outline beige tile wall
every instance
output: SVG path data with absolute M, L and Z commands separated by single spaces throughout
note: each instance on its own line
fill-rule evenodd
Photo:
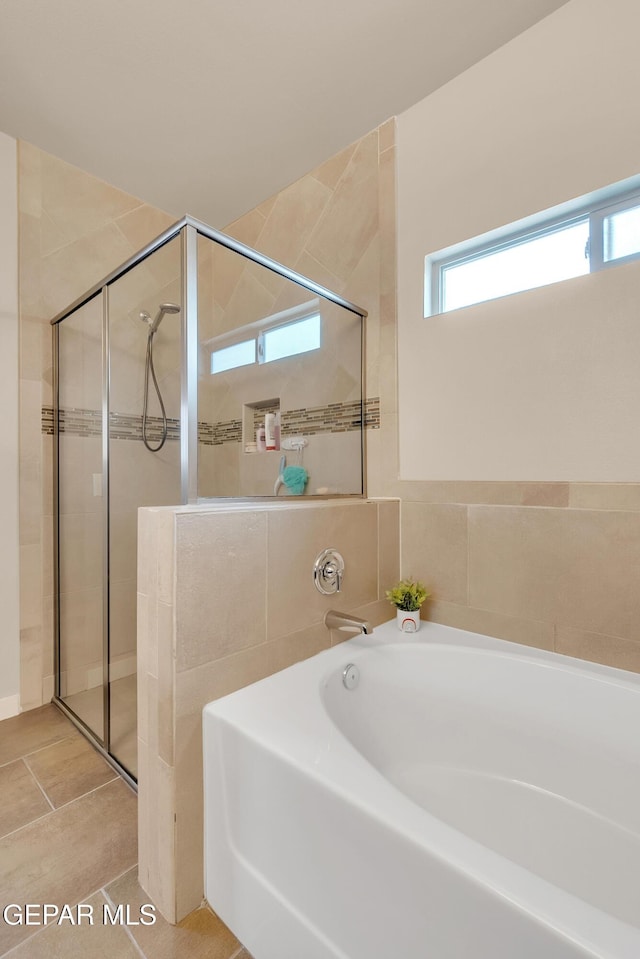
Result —
M 369 495 L 401 498 L 402 572 L 425 579 L 433 593 L 425 615 L 440 622 L 639 671 L 640 643 L 637 627 L 640 566 L 640 484 L 400 482 L 397 449 L 395 196 L 395 124 L 393 119 L 228 227 L 232 235 L 367 308 L 367 395 L 381 397 L 381 429 L 367 432 Z M 141 882 L 171 920 L 189 911 L 202 895 L 202 841 L 200 709 L 205 702 L 320 650 L 330 641 L 321 622 L 322 599 L 311 591 L 299 558 L 327 545 L 329 533 L 358 571 L 345 588 L 344 603 L 381 621 L 389 615 L 380 593 L 398 574 L 397 504 L 349 504 L 314 506 L 309 514 L 258 509 L 235 513 L 144 510 L 140 516 L 141 553 L 138 604 L 140 690 L 139 739 Z M 52 689 L 51 438 L 40 433 L 40 407 L 51 402 L 50 316 L 170 224 L 170 217 L 25 144 L 20 144 L 21 478 L 22 708 L 48 700 Z M 282 563 L 306 603 L 290 604 Z M 247 569 L 251 574 L 251 599 L 241 591 Z M 239 279 L 229 275 L 226 295 L 229 300 Z M 212 535 L 219 536 L 226 549 L 212 549 Z M 232 616 L 228 598 L 240 594 Z M 279 291 L 267 290 L 270 304 Z
M 337 293 L 367 310 L 366 331 L 366 393 L 368 397 L 380 396 L 386 416 L 379 430 L 367 430 L 369 453 L 367 468 L 370 488 L 380 491 L 379 474 L 382 467 L 377 451 L 384 450 L 384 461 L 395 458 L 395 428 L 388 416 L 396 411 L 395 334 L 395 120 L 391 119 L 236 221 L 226 227 L 225 232 Z M 215 294 L 223 299 L 236 289 L 228 272 L 229 284 L 228 291 Z M 279 290 L 271 290 L 269 302 L 273 303 Z
M 433 596 L 423 614 L 436 621 L 630 670 L 640 671 L 640 512 L 637 508 L 640 487 L 633 484 L 399 483 L 389 485 L 402 499 L 402 570 L 428 582 Z
M 40 409 L 52 403 L 51 317 L 172 223 L 172 217 L 24 142 L 19 142 L 21 451 L 20 478 L 22 708 L 31 708 L 50 699 L 53 689 L 53 590 L 50 545 L 52 541 L 52 438 L 41 431 Z M 393 119 L 228 227 L 227 232 L 367 308 L 367 379 L 369 396 L 386 395 L 386 410 L 395 410 L 395 351 L 387 348 L 395 339 L 394 176 L 394 123 Z M 160 298 L 176 299 L 172 270 L 154 262 L 135 280 L 140 302 L 126 314 L 131 323 L 150 286 L 168 283 Z M 368 430 L 372 465 L 383 434 L 384 453 L 395 444 L 388 413 L 380 430 Z M 237 262 L 238 275 L 217 273 L 218 286 L 224 281 L 229 289 L 215 292 L 227 304 L 237 286 L 243 265 Z M 132 409 L 139 400 L 138 372 L 124 383 L 133 383 Z M 273 304 L 281 291 L 267 289 L 269 304 Z M 172 390 L 171 369 L 166 370 L 166 385 Z M 380 468 L 369 465 L 370 477 Z
M 21 708 L 33 708 L 50 699 L 53 692 L 52 449 L 52 437 L 41 432 L 41 407 L 52 403 L 51 318 L 172 223 L 173 217 L 24 142 L 19 142 L 19 271 L 21 399 L 20 404 L 20 470 Z
M 394 340 L 395 309 L 394 162 L 395 120 L 390 120 L 225 228 L 225 232 L 369 310 L 366 326 L 367 396 L 376 397 L 387 385 L 388 408 L 395 409 L 395 349 L 390 357 L 381 347 Z M 212 262 L 214 318 L 210 333 L 220 333 L 309 299 L 309 294 L 255 264 L 243 262 L 223 248 L 215 248 Z M 280 397 L 283 410 L 358 398 L 358 358 L 348 367 L 345 345 L 337 334 L 346 320 L 340 315 L 333 338 L 325 337 L 322 346 L 333 353 L 333 377 L 317 376 L 315 355 L 293 361 L 284 380 L 279 368 L 277 385 L 269 368 L 260 373 L 261 392 L 254 399 Z M 238 463 L 238 448 L 216 447 L 202 450 L 202 487 L 207 495 L 258 489 L 265 495 L 273 489 L 272 468 L 267 479 L 258 474 L 266 465 L 254 458 Z M 200 384 L 199 399 L 208 419 L 239 419 L 247 390 L 241 370 Z M 311 486 L 349 492 L 359 487 L 359 476 L 342 472 L 333 474 L 326 464 L 345 462 L 345 457 L 329 449 L 332 438 L 311 437 L 311 448 L 305 452 L 305 464 L 311 475 Z M 357 449 L 352 446 L 348 460 L 355 462 Z
M 367 432 L 367 470 L 369 495 L 398 496 L 402 502 L 402 572 L 422 577 L 430 586 L 433 597 L 423 614 L 437 621 L 628 668 L 640 669 L 640 632 L 633 628 L 637 612 L 634 585 L 638 570 L 635 560 L 637 515 L 640 508 L 640 484 L 604 484 L 519 482 L 401 481 L 397 450 L 395 121 L 391 120 L 377 130 L 227 228 L 234 235 L 367 307 L 371 311 L 367 323 L 367 394 L 381 399 L 381 429 Z M 317 236 L 301 226 L 310 177 L 333 190 L 326 223 L 316 227 Z M 356 157 L 360 172 L 368 162 L 367 187 L 356 185 L 347 170 Z M 366 246 L 355 269 L 345 238 Z M 377 164 L 373 161 L 373 138 L 378 137 Z M 377 217 L 368 215 L 367 204 L 377 205 Z M 287 235 L 279 247 L 277 224 Z M 376 197 L 368 178 L 377 177 Z M 352 228 L 347 222 L 353 213 L 358 221 Z M 336 249 L 324 242 L 331 233 Z M 341 217 L 342 228 L 331 231 Z
M 390 120 L 378 129 L 377 270 L 369 272 L 367 291 L 351 278 L 350 297 L 371 310 L 367 334 L 367 395 L 380 395 L 381 429 L 367 432 L 367 470 L 369 495 L 397 497 L 401 499 L 402 574 L 419 576 L 429 584 L 434 597 L 422 614 L 441 622 L 623 668 L 640 671 L 640 630 L 638 612 L 640 483 L 520 482 L 430 482 L 399 480 L 397 378 L 395 120 Z M 345 152 L 316 171 L 316 176 L 344 173 Z M 256 243 L 260 243 L 259 208 L 250 219 Z M 304 265 L 315 279 L 313 259 L 301 257 L 298 268 Z M 363 260 L 373 263 L 373 250 Z M 273 210 L 273 198 L 265 212 Z M 338 251 L 343 239 L 336 238 Z
M 227 227 L 228 232 L 367 308 L 367 394 L 381 397 L 381 429 L 366 431 L 369 494 L 399 496 L 403 501 L 403 571 L 417 573 L 432 584 L 434 596 L 429 615 L 502 635 L 534 635 L 573 653 L 636 668 L 638 635 L 619 624 L 634 622 L 633 592 L 627 580 L 635 566 L 626 566 L 614 535 L 602 534 L 598 546 L 606 557 L 607 585 L 593 584 L 586 559 L 575 571 L 559 570 L 553 553 L 557 527 L 578 537 L 587 551 L 592 548 L 594 522 L 610 526 L 616 521 L 591 514 L 616 512 L 629 540 L 634 536 L 635 513 L 640 509 L 640 484 L 411 482 L 398 482 L 396 361 L 395 162 L 395 120 L 391 120 Z M 20 273 L 21 471 L 20 475 L 22 703 L 27 708 L 49 698 L 52 688 L 51 483 L 51 438 L 40 433 L 40 407 L 51 400 L 50 315 L 167 226 L 172 218 L 23 142 L 20 146 Z M 519 536 L 502 537 L 499 556 L 485 556 L 489 571 L 495 567 L 496 581 L 489 591 L 488 570 L 471 598 L 469 583 L 479 584 L 472 565 L 477 554 L 464 552 L 474 506 L 499 506 L 494 518 L 508 516 Z M 559 614 L 547 596 L 540 598 L 539 554 L 544 545 L 560 583 L 580 581 L 582 594 L 598 596 L 598 623 L 586 623 L 579 608 Z M 531 600 L 523 606 L 498 597 L 514 588 L 499 572 L 516 564 L 521 572 L 520 596 L 531 588 Z M 242 271 L 241 262 L 225 276 L 226 294 L 218 274 L 216 295 L 228 304 Z M 518 508 L 527 508 L 531 514 L 526 528 L 532 562 L 514 551 L 525 530 Z M 584 603 L 574 586 L 566 591 L 574 605 Z
M 640 670 L 640 637 L 636 627 L 638 610 L 640 484 L 412 482 L 398 480 L 396 361 L 395 124 L 393 119 L 228 227 L 232 235 L 367 308 L 367 395 L 381 397 L 381 429 L 367 431 L 369 495 L 399 497 L 402 502 L 402 571 L 425 579 L 433 593 L 425 614 L 437 621 L 626 668 Z M 167 226 L 172 218 L 26 144 L 20 144 L 20 260 L 22 700 L 24 709 L 48 699 L 52 692 L 51 438 L 40 433 L 40 407 L 51 402 L 50 316 Z M 169 823 L 174 808 L 175 742 L 180 735 L 179 776 L 197 766 L 198 721 L 191 711 L 158 710 L 157 701 L 173 703 L 175 676 L 153 648 L 142 693 L 140 724 L 143 751 L 140 776 L 165 792 L 159 810 Z M 251 637 L 254 645 L 231 652 L 222 645 L 214 668 L 202 661 L 179 671 L 180 687 L 190 693 L 209 667 L 212 697 L 320 648 L 326 637 L 318 624 L 299 628 L 294 618 L 290 632 Z M 165 591 L 152 608 L 146 600 L 138 607 L 139 629 L 167 639 L 173 636 L 174 593 Z M 170 882 L 162 894 L 169 913 L 195 892 L 195 881 L 182 884 L 179 898 Z M 148 875 L 166 879 L 153 857 L 175 855 L 169 832 L 147 862 Z M 239 277 L 228 276 L 227 300 L 232 295 Z M 265 617 L 273 597 L 265 590 Z M 270 303 L 278 291 L 267 290 Z M 393 579 L 390 569 L 380 579 Z
M 168 920 L 176 922 L 199 904 L 203 894 L 202 709 L 206 703 L 348 638 L 348 634 L 327 631 L 322 621 L 327 610 L 335 606 L 370 619 L 375 625 L 390 618 L 392 612 L 383 594 L 399 572 L 399 502 L 352 500 L 297 504 L 144 509 L 139 512 L 138 645 L 139 716 L 138 721 L 140 882 Z M 316 554 L 330 545 L 343 554 L 346 569 L 343 589 L 339 597 L 320 595 L 313 586 L 312 569 Z

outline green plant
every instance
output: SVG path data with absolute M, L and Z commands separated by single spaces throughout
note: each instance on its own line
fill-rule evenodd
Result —
M 403 579 L 393 587 L 386 591 L 386 597 L 391 604 L 404 611 L 415 611 L 419 610 L 421 606 L 429 595 L 425 586 L 421 582 L 408 579 Z

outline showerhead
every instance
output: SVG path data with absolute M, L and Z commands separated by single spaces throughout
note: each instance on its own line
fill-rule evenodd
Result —
M 178 305 L 171 303 L 160 304 L 159 311 L 150 327 L 150 331 L 155 334 L 165 314 L 176 314 L 180 312 L 180 308 Z
M 176 314 L 180 312 L 180 306 L 172 303 L 163 303 L 159 305 L 159 310 L 153 322 L 151 322 L 149 314 L 141 314 L 141 318 L 148 322 L 150 328 L 149 332 L 154 333 L 156 332 L 165 314 Z

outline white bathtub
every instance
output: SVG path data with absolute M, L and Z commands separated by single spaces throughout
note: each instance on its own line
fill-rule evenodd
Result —
M 583 959 L 640 959 L 640 676 L 428 623 L 411 642 L 396 630 L 395 621 L 211 704 L 204 710 L 205 822 L 205 885 L 208 902 L 257 959 Z M 357 666 L 361 675 L 356 689 L 345 689 L 341 673 L 350 662 Z

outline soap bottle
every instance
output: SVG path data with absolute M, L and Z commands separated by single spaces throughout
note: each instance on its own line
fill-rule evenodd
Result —
M 267 451 L 276 449 L 275 436 L 275 416 L 272 412 L 265 415 L 265 442 Z
M 265 424 L 259 426 L 256 432 L 256 442 L 257 452 L 261 452 L 265 451 L 266 447 L 266 439 Z

